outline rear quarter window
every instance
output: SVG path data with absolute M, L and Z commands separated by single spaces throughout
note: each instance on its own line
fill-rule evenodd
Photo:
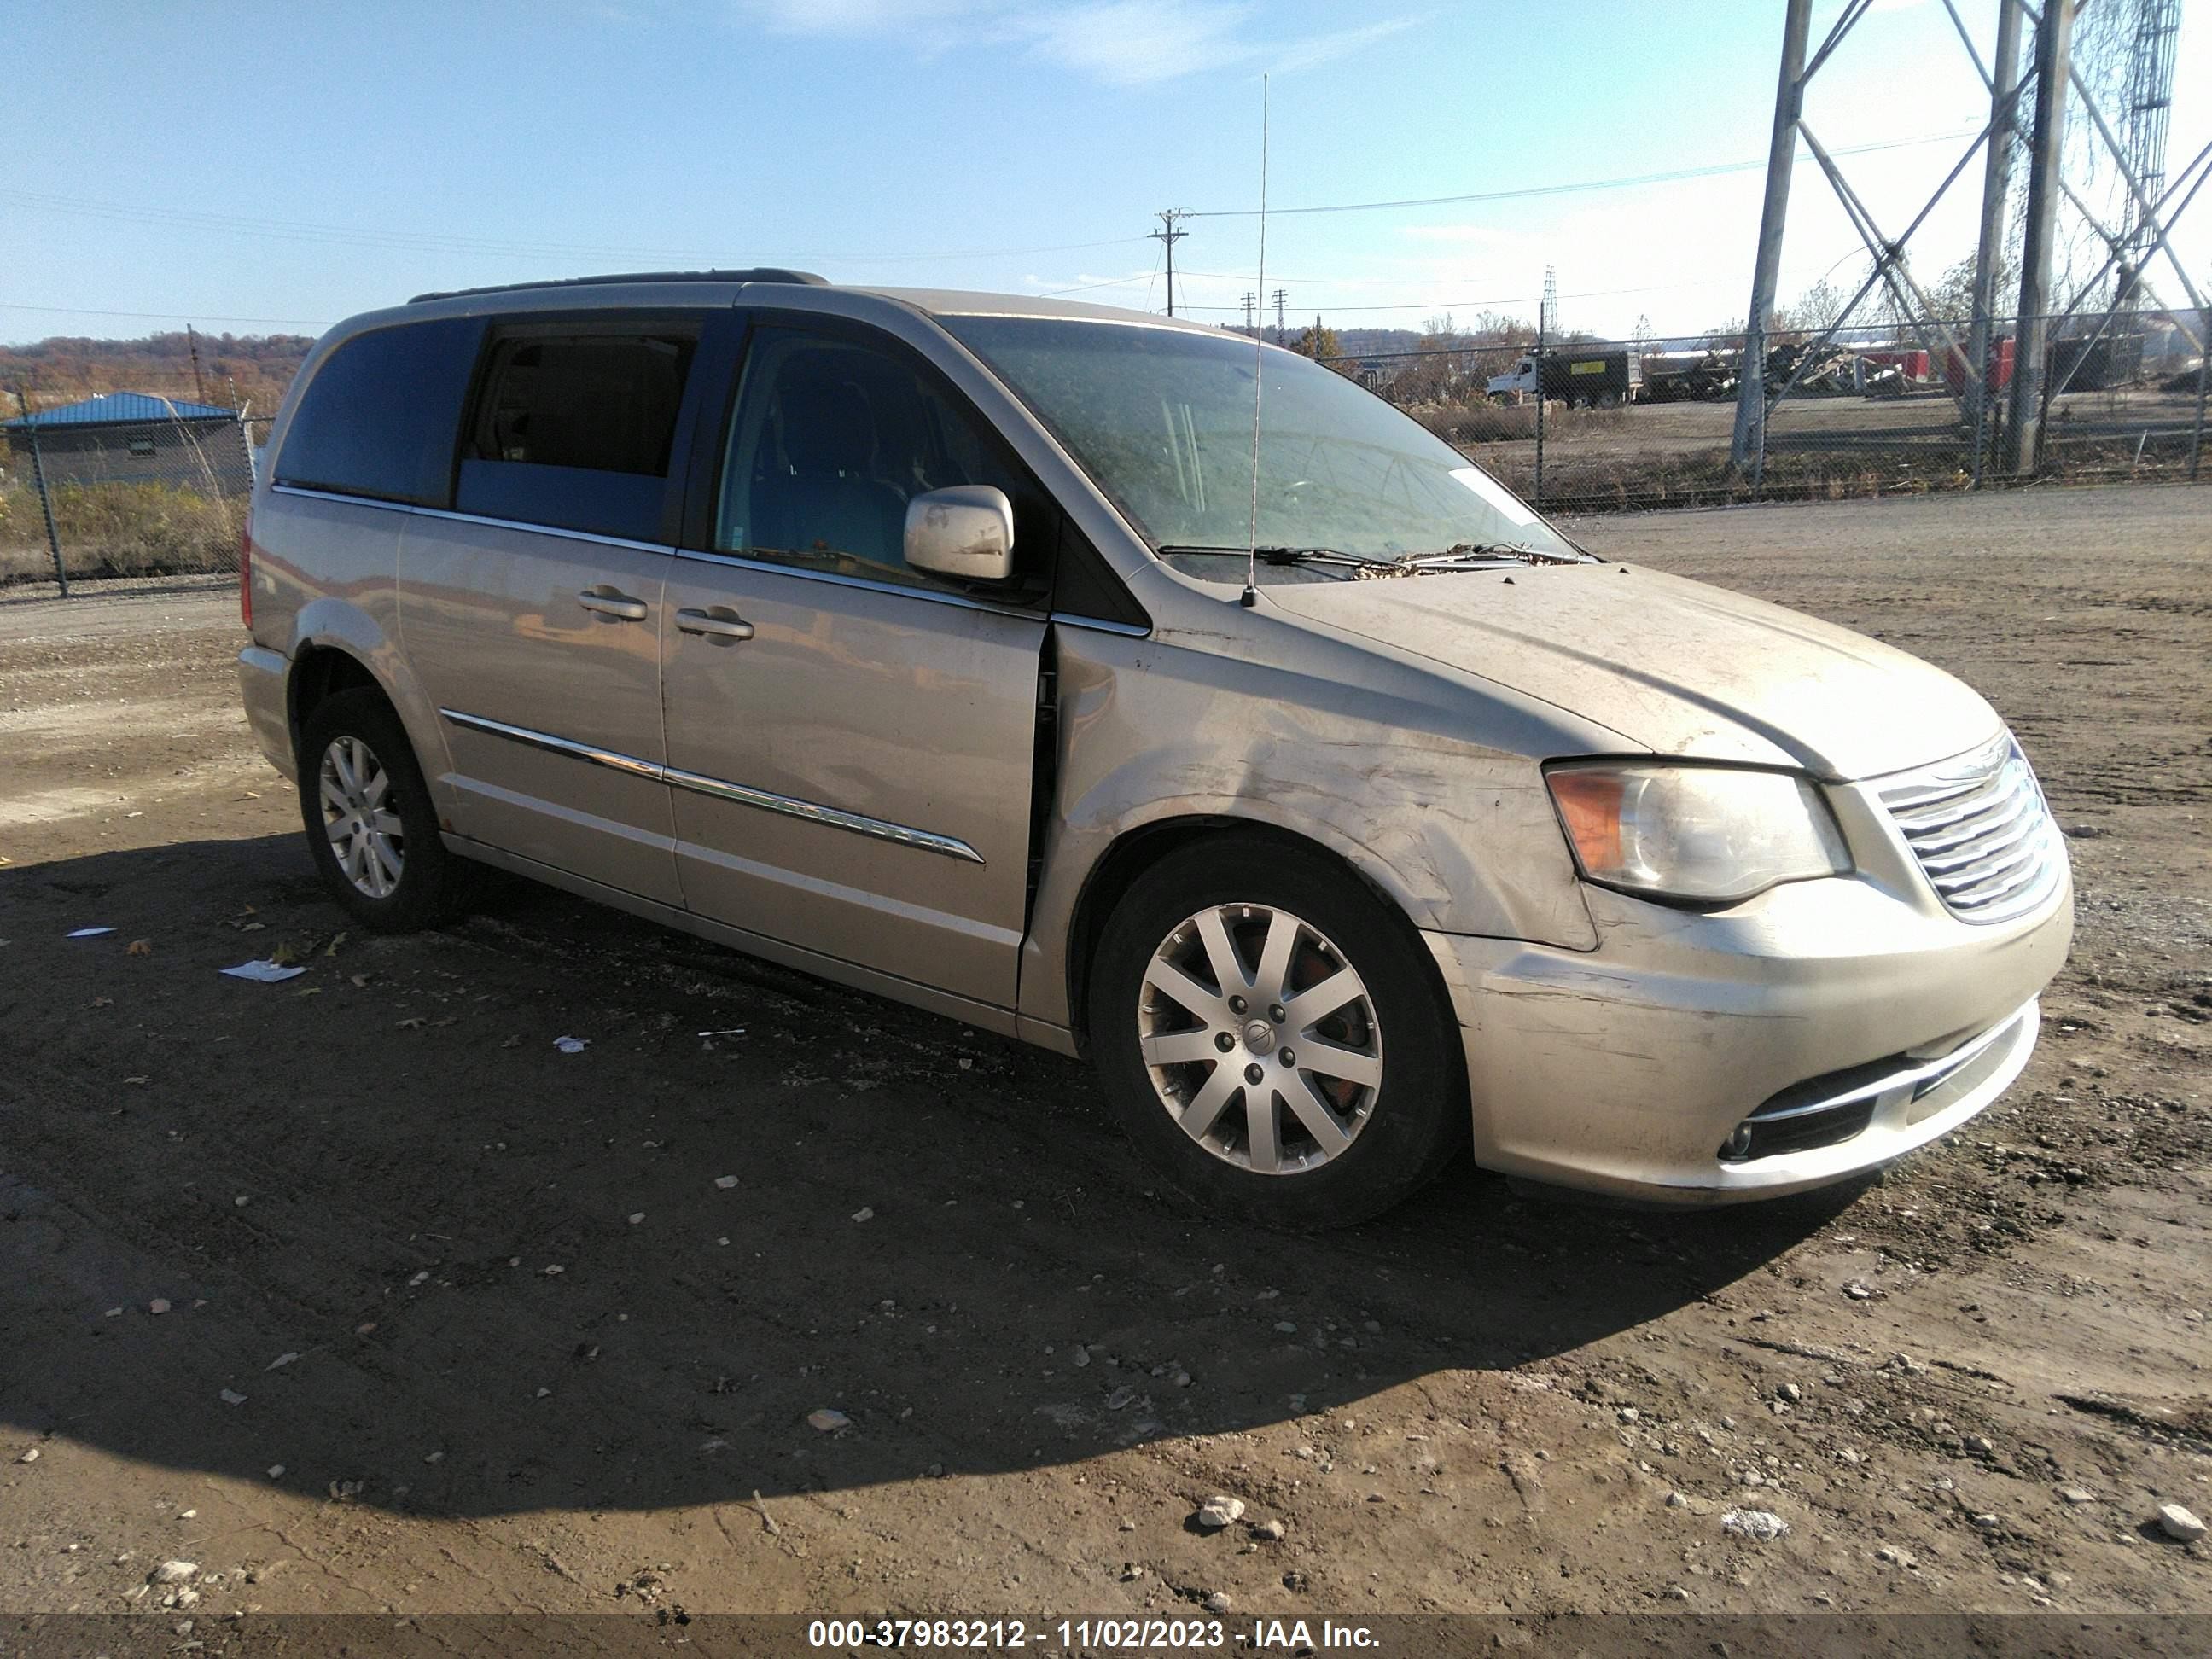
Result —
M 483 325 L 477 319 L 441 319 L 376 329 L 344 341 L 321 363 L 294 414 L 273 472 L 276 483 L 436 507 L 448 506 L 458 428 Z

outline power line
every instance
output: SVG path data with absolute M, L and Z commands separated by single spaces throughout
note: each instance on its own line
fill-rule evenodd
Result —
M 1322 214 L 1454 205 L 1514 200 L 1683 181 L 1765 168 L 1766 157 L 1755 160 L 1723 163 L 1643 174 L 1427 198 L 1333 204 L 1270 210 L 1273 216 Z M 1979 128 L 1966 128 L 1921 137 L 1877 142 L 1830 151 L 1832 155 L 1856 155 L 1948 142 L 1978 133 Z M 1191 210 L 1186 217 L 1255 217 L 1256 210 Z
M 0 189 L 0 200 L 29 209 L 93 218 L 161 224 L 273 240 L 331 242 L 342 245 L 542 258 L 592 257 L 743 263 L 769 256 L 722 249 L 644 247 L 604 244 L 565 244 L 376 228 L 129 204 L 47 193 Z M 864 264 L 991 258 L 1089 250 L 1130 245 L 1141 238 L 1122 237 L 1101 240 L 1010 248 L 921 252 L 851 256 L 778 252 L 774 258 L 835 264 Z
M 170 312 L 147 312 L 86 307 L 41 306 L 18 302 L 0 302 L 0 310 L 68 316 L 88 315 L 190 323 L 248 323 L 321 329 L 330 326 L 330 319 L 307 319 L 246 316 L 189 315 Z

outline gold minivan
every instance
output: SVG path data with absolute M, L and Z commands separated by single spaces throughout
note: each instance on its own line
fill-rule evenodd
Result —
M 1128 1132 L 1182 1194 L 1212 1209 L 1293 1227 L 1356 1222 L 1413 1193 L 1462 1148 L 1486 1169 L 1632 1198 L 1704 1202 L 1793 1193 L 1882 1165 L 1983 1110 L 2022 1070 L 2072 927 L 2064 848 L 2021 749 L 1978 694 L 1914 657 L 1835 626 L 1656 571 L 1595 559 L 1416 422 L 1322 366 L 1231 332 L 1078 303 L 979 294 L 844 289 L 789 270 L 618 276 L 430 296 L 340 324 L 317 345 L 278 416 L 247 534 L 243 698 L 263 749 L 299 786 L 308 842 L 335 899 L 368 927 L 419 928 L 448 913 L 463 860 L 519 872 L 732 946 L 1094 1061 Z

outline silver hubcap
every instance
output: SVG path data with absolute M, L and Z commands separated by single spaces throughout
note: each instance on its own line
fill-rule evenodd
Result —
M 1241 1168 L 1267 1174 L 1292 1174 L 1318 1167 L 1344 1152 L 1370 1116 L 1382 1079 L 1382 1034 L 1363 979 L 1332 941 L 1291 912 L 1254 904 L 1212 907 L 1187 919 L 1163 940 L 1148 963 L 1136 1015 L 1140 1048 L 1162 1104 L 1181 1128 L 1208 1152 Z
M 319 798 L 325 830 L 338 866 L 359 892 L 374 898 L 387 897 L 398 886 L 403 872 L 404 837 L 399 817 L 388 807 L 390 776 L 369 747 L 357 737 L 340 736 L 325 750 L 319 772 Z

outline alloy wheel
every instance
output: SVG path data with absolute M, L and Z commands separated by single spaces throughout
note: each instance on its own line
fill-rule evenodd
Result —
M 390 805 L 391 775 L 367 744 L 356 736 L 340 735 L 326 746 L 319 769 L 319 797 L 325 829 L 337 865 L 357 890 L 368 897 L 383 899 L 397 890 L 404 867 L 404 835 L 401 821 Z
M 1370 1120 L 1382 1080 L 1382 1032 L 1364 981 L 1341 950 L 1312 925 L 1287 910 L 1258 904 L 1212 906 L 1186 919 L 1164 938 L 1147 962 L 1136 1016 L 1140 1050 L 1162 1105 L 1182 1130 L 1212 1156 L 1259 1174 L 1285 1175 L 1310 1170 L 1341 1155 Z

